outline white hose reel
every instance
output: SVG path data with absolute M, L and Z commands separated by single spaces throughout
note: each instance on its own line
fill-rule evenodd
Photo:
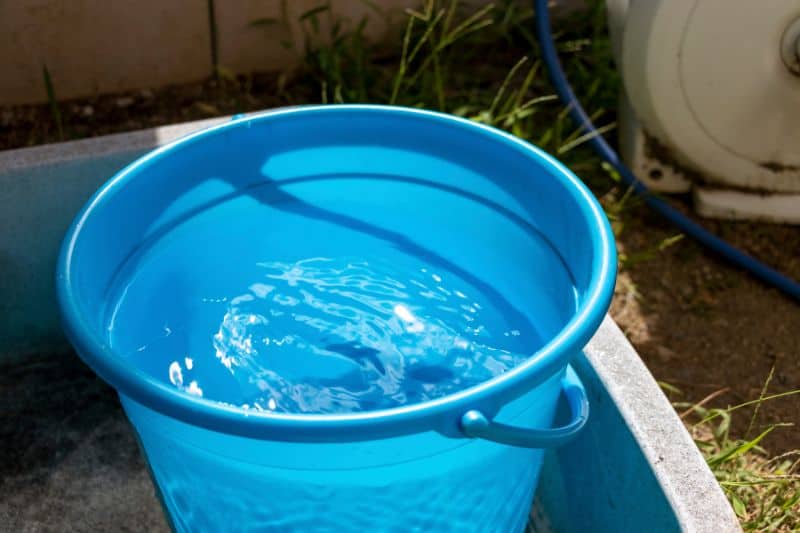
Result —
M 702 215 L 720 218 L 748 218 L 800 223 L 800 0 L 608 0 L 609 20 L 617 63 L 622 73 L 625 91 L 620 108 L 620 140 L 622 156 L 635 172 L 651 189 L 662 192 L 693 192 L 696 210 Z

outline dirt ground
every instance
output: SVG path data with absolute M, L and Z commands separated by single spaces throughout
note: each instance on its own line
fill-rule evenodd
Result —
M 58 106 L 62 127 L 60 132 L 49 104 L 0 107 L 0 150 L 29 146 L 51 142 L 77 139 L 158 126 L 172 123 L 264 109 L 301 102 L 308 102 L 311 98 L 303 85 L 293 85 L 289 91 L 283 89 L 287 81 L 272 73 L 251 75 L 236 81 L 220 79 L 167 87 L 156 90 L 147 89 L 61 102 Z
M 623 262 L 611 311 L 657 379 L 679 388 L 683 394 L 671 394 L 672 401 L 697 401 L 722 389 L 726 390 L 709 404 L 723 407 L 758 398 L 773 365 L 774 373 L 768 393 L 776 393 L 800 388 L 800 305 L 721 261 L 686 238 L 663 250 L 652 253 L 664 239 L 678 233 L 638 205 L 624 213 L 625 228 L 618 237 L 619 251 L 633 259 Z M 286 80 L 266 73 L 243 80 L 246 90 L 231 87 L 230 82 L 213 80 L 155 91 L 148 90 L 60 103 L 64 137 L 72 139 L 307 101 L 315 97 L 286 87 Z M 800 227 L 756 223 L 704 222 L 718 234 L 793 277 L 800 280 Z M 0 150 L 60 140 L 53 114 L 47 105 L 0 108 Z M 795 427 L 778 427 L 762 444 L 774 453 L 800 448 L 800 394 L 763 403 L 750 435 L 771 423 L 794 423 Z M 734 418 L 734 434 L 745 436 L 752 411 L 742 410 Z M 673 202 L 687 210 L 688 200 L 677 197 Z M 608 187 L 594 188 L 601 196 Z
M 681 389 L 682 395 L 670 394 L 672 401 L 698 401 L 720 390 L 727 390 L 708 405 L 722 407 L 734 405 L 758 398 L 773 366 L 774 372 L 767 394 L 775 394 L 800 388 L 800 305 L 774 289 L 768 288 L 745 273 L 730 266 L 689 240 L 684 239 L 647 260 L 621 267 L 611 312 L 656 378 Z M 756 223 L 706 222 L 706 226 L 733 243 L 796 279 L 800 279 L 800 227 Z M 763 402 L 750 434 L 751 438 L 770 424 L 789 423 L 796 426 L 778 428 L 762 442 L 773 454 L 800 448 L 800 394 Z M 630 255 L 655 247 L 664 239 L 678 233 L 642 208 L 631 214 L 618 241 L 619 251 Z M 733 434 L 745 437 L 753 411 L 743 408 L 733 418 Z

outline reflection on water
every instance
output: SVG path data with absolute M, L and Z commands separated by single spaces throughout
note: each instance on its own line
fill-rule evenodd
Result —
M 531 346 L 537 340 L 521 335 L 519 329 L 508 329 L 503 317 L 486 298 L 455 275 L 431 272 L 415 258 L 406 257 L 404 261 L 385 262 L 352 258 L 311 258 L 290 263 L 274 262 L 259 263 L 264 277 L 250 285 L 246 292 L 231 299 L 211 342 L 220 371 L 229 372 L 237 381 L 248 409 L 296 412 L 342 412 L 391 407 L 440 397 L 503 373 L 526 357 L 525 345 Z M 172 385 L 202 396 L 202 382 L 188 379 L 193 364 L 188 357 L 182 366 L 177 360 L 170 364 L 168 374 Z
M 110 285 L 106 323 L 111 347 L 144 372 L 185 393 L 251 410 L 322 413 L 388 408 L 438 398 L 502 374 L 535 352 L 564 320 L 574 295 L 567 270 L 546 239 L 518 220 L 471 197 L 396 179 L 349 179 L 342 179 L 303 183 L 277 188 L 270 183 L 192 210 L 156 230 L 120 268 Z M 200 196 L 220 196 L 210 182 Z M 414 198 L 414 217 L 409 217 L 408 198 Z

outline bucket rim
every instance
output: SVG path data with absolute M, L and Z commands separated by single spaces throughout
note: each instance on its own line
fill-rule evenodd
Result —
M 464 412 L 477 407 L 491 417 L 503 406 L 566 367 L 572 355 L 582 349 L 600 325 L 610 303 L 616 279 L 616 250 L 610 225 L 598 201 L 578 177 L 556 159 L 534 145 L 496 128 L 444 113 L 406 107 L 363 104 L 340 104 L 290 107 L 251 114 L 195 132 L 163 146 L 137 159 L 118 172 L 97 190 L 74 219 L 63 240 L 56 268 L 56 289 L 65 333 L 82 359 L 121 395 L 158 412 L 190 424 L 222 433 L 262 439 L 305 442 L 353 441 L 387 437 L 433 430 L 452 437 L 464 437 L 457 423 Z M 525 156 L 561 183 L 574 198 L 591 232 L 592 262 L 590 280 L 570 320 L 554 337 L 522 363 L 501 375 L 441 398 L 380 410 L 329 414 L 279 413 L 254 411 L 187 394 L 132 366 L 101 337 L 82 314 L 72 276 L 73 256 L 82 231 L 93 212 L 140 171 L 174 150 L 223 131 L 237 128 L 249 122 L 279 120 L 286 117 L 327 114 L 344 116 L 354 112 L 367 112 L 387 118 L 408 117 L 470 130 Z

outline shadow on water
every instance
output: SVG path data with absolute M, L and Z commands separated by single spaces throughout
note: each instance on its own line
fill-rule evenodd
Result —
M 535 330 L 528 319 L 508 302 L 494 287 L 432 249 L 421 246 L 403 234 L 373 225 L 352 216 L 334 212 L 311 204 L 285 191 L 283 185 L 312 181 L 321 181 L 334 180 L 344 176 L 334 174 L 311 177 L 300 177 L 278 183 L 272 180 L 250 191 L 251 196 L 270 206 L 284 211 L 334 224 L 385 241 L 406 254 L 422 259 L 429 264 L 455 274 L 477 289 L 493 302 L 507 319 L 516 324 L 524 324 L 527 330 Z M 451 193 L 460 195 L 474 201 L 478 201 L 506 216 L 518 224 L 528 231 L 534 230 L 527 222 L 500 206 L 456 188 L 441 186 L 422 180 L 396 176 L 384 176 L 389 179 L 406 183 L 436 187 Z M 362 175 L 361 179 L 368 179 Z
M 268 177 L 259 176 L 258 180 L 242 185 L 241 180 L 227 179 L 223 176 L 206 179 L 223 179 L 235 186 L 237 190 L 196 205 L 153 231 L 128 254 L 110 280 L 107 291 L 111 290 L 119 280 L 120 270 L 131 272 L 144 255 L 142 251 L 174 229 L 206 211 L 242 196 L 246 195 L 271 208 L 337 225 L 384 241 L 406 254 L 419 258 L 431 265 L 456 275 L 474 287 L 492 301 L 509 322 L 531 331 L 537 331 L 529 319 L 511 304 L 491 285 L 436 251 L 418 244 L 404 234 L 376 226 L 352 216 L 336 212 L 314 205 L 286 191 L 285 187 L 295 184 L 322 181 L 332 181 L 345 178 L 366 180 L 375 179 L 374 175 L 353 173 L 341 174 L 334 173 L 309 176 L 300 176 L 278 181 Z M 421 185 L 457 195 L 487 207 L 510 221 L 527 233 L 538 233 L 537 229 L 522 217 L 499 204 L 490 201 L 480 196 L 458 188 L 411 177 L 391 175 L 381 175 L 386 179 L 411 185 Z M 465 235 L 465 246 L 469 246 L 468 235 Z

